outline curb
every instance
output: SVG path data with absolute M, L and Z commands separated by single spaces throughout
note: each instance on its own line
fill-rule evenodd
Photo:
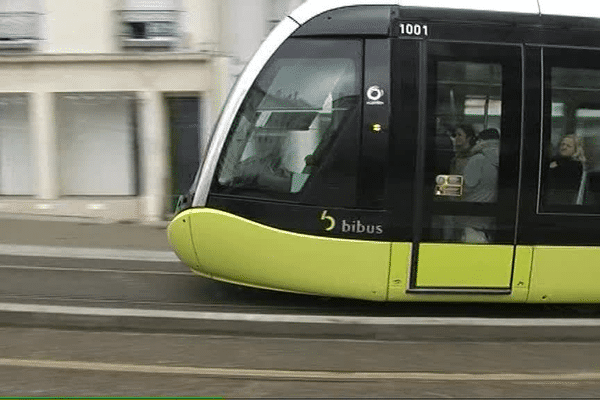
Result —
M 14 256 L 60 258 L 96 260 L 110 260 L 133 261 L 152 262 L 175 263 L 180 263 L 179 259 L 173 251 L 148 250 L 128 249 L 98 248 L 48 246 L 20 245 L 6 244 L 0 243 L 0 256 Z
M 442 318 L 397 317 L 356 317 L 271 314 L 255 314 L 137 309 L 123 308 L 77 307 L 0 303 L 0 326 L 10 326 L 65 329 L 112 331 L 134 331 L 162 333 L 183 333 L 203 335 L 338 339 L 394 341 L 510 342 L 545 342 L 556 341 L 579 342 L 600 342 L 600 320 L 596 319 Z
M 171 221 L 168 220 L 151 221 L 149 220 L 116 220 L 100 218 L 86 217 L 61 216 L 57 215 L 23 214 L 0 212 L 0 220 L 23 220 L 45 222 L 59 222 L 84 224 L 103 225 L 130 225 L 143 226 L 166 229 Z

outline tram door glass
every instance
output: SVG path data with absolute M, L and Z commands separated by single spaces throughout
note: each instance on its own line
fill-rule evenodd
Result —
M 362 48 L 361 41 L 331 40 L 289 39 L 267 64 L 251 88 L 236 117 L 220 160 L 216 183 L 213 187 L 213 193 L 269 199 L 278 199 L 308 204 L 325 202 L 330 206 L 351 206 L 355 203 L 358 150 L 360 94 L 362 71 Z
M 498 198 L 498 173 L 500 166 L 500 150 L 502 107 L 502 68 L 501 64 L 457 61 L 442 61 L 437 63 L 435 119 L 435 135 L 433 142 L 433 168 L 436 184 L 433 196 L 435 202 L 497 203 Z M 450 242 L 479 243 L 488 243 L 493 241 L 496 221 L 494 217 L 470 215 L 437 215 L 431 221 L 430 238 Z
M 413 289 L 452 289 L 506 291 L 510 288 L 513 264 L 515 227 L 517 200 L 518 153 L 520 138 L 521 100 L 521 52 L 518 47 L 486 45 L 434 43 L 427 44 L 427 101 L 425 134 L 421 142 L 423 162 L 422 176 L 423 184 L 421 207 L 422 215 L 417 215 L 415 224 L 420 226 L 417 236 L 411 283 Z

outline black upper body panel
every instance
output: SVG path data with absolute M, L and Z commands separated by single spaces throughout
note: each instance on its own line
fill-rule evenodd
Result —
M 600 34 L 600 19 L 592 18 L 467 10 L 414 7 L 364 5 L 362 6 L 351 6 L 328 11 L 317 16 L 302 25 L 293 33 L 292 37 L 341 36 L 384 37 L 399 37 L 399 24 L 403 22 L 412 22 L 433 25 L 427 38 L 441 40 L 477 41 L 513 43 L 523 43 L 537 45 L 556 45 L 584 47 L 598 47 L 596 34 Z M 487 34 L 483 36 L 479 34 L 483 28 Z
M 318 36 L 346 36 L 350 35 L 371 36 L 381 36 L 388 37 L 391 33 L 391 22 L 397 15 L 398 7 L 388 6 L 353 6 L 333 10 L 326 12 L 315 17 L 304 24 L 300 28 L 294 32 L 293 37 Z

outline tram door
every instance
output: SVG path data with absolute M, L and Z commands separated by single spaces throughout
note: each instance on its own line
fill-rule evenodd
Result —
M 465 291 L 503 293 L 510 291 L 515 247 L 514 243 L 517 208 L 518 160 L 521 125 L 521 52 L 520 46 L 446 43 L 442 42 L 398 40 L 396 52 L 401 59 L 414 56 L 417 73 L 405 72 L 418 89 L 419 110 L 404 116 L 413 119 L 413 123 L 402 122 L 402 127 L 414 126 L 416 154 L 414 161 L 413 245 L 409 289 L 416 291 Z M 400 73 L 412 64 L 399 62 Z

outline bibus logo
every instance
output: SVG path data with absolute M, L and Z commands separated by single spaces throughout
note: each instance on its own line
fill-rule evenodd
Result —
M 345 219 L 341 221 L 340 231 L 343 233 L 370 234 L 375 234 L 379 235 L 383 234 L 383 229 L 382 225 L 363 224 L 360 220 L 345 220 Z M 322 212 L 320 220 L 324 221 L 328 221 L 328 226 L 324 229 L 329 232 L 334 230 L 336 226 L 336 220 L 332 216 L 328 215 L 328 211 L 326 210 Z
M 322 212 L 321 219 L 323 221 L 328 221 L 329 225 L 329 226 L 324 229 L 327 231 L 331 231 L 335 228 L 336 224 L 336 223 L 335 219 L 327 214 L 329 212 L 326 210 Z
M 383 227 L 380 225 L 363 225 L 360 220 L 357 220 L 348 222 L 344 219 L 342 222 L 342 229 L 341 227 L 343 233 L 356 233 L 360 234 L 362 233 L 375 234 L 379 234 L 377 235 L 383 234 Z

